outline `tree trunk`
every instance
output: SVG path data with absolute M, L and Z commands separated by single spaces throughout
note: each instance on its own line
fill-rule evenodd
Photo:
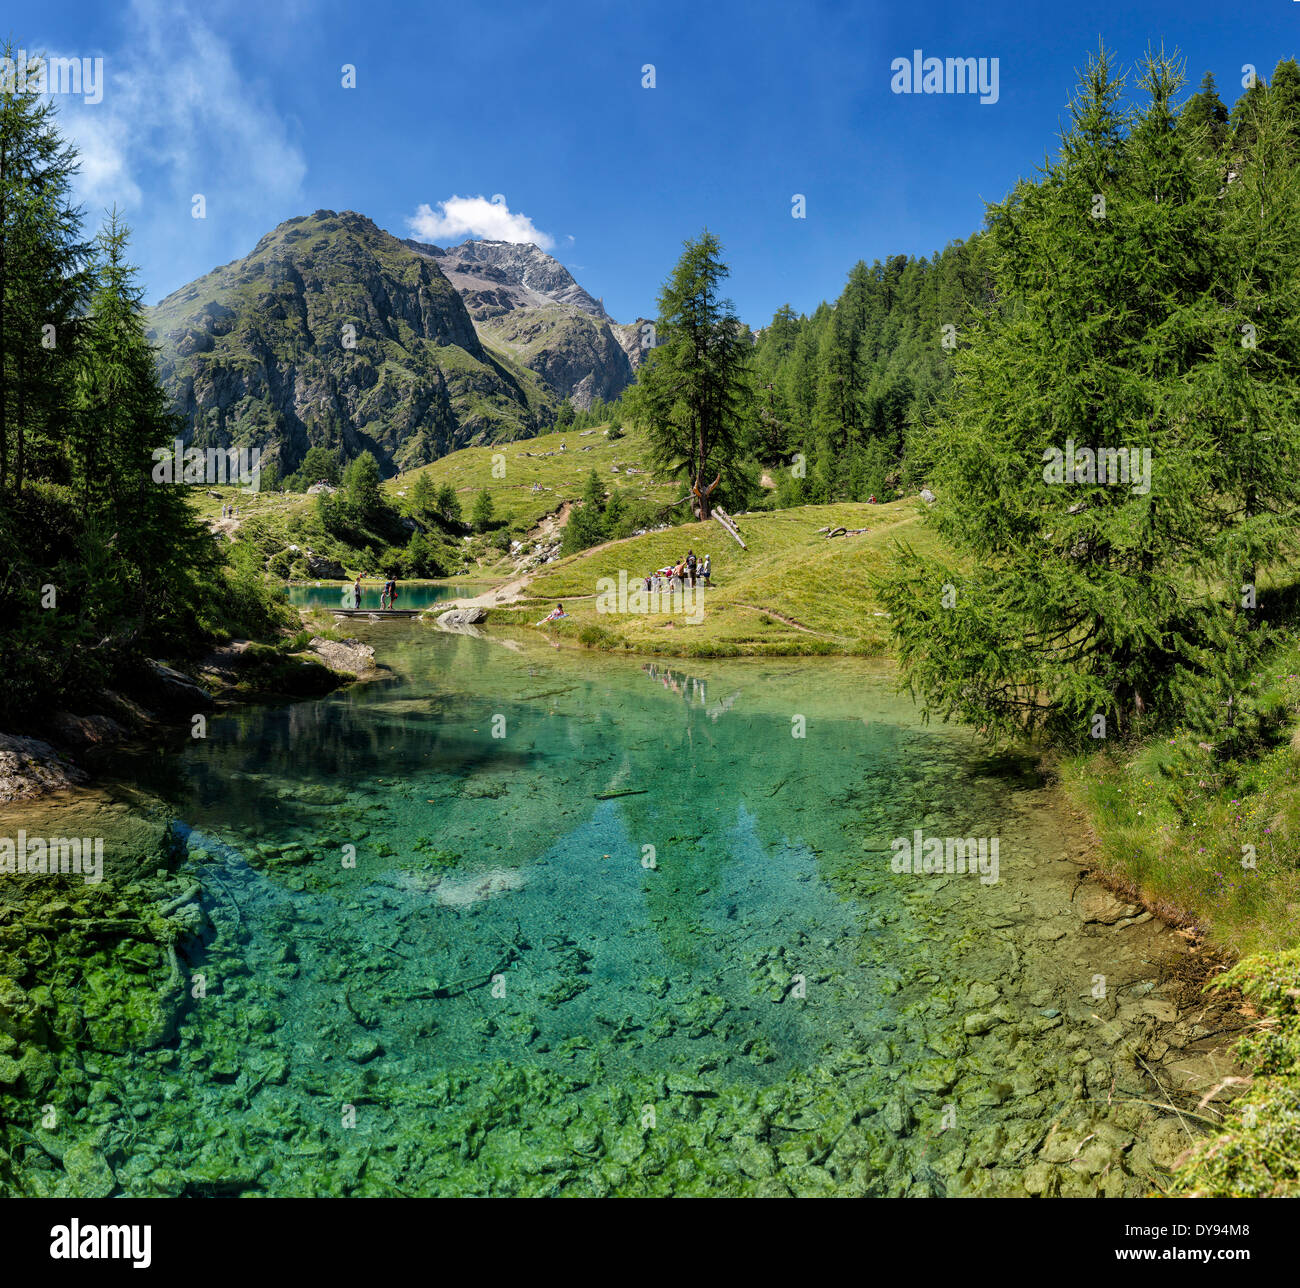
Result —
M 0 492 L 4 489 L 8 471 L 7 389 L 6 376 L 7 359 L 6 346 L 6 320 L 4 307 L 6 294 L 7 278 L 6 204 L 4 200 L 4 187 L 7 162 L 7 148 L 0 142 Z

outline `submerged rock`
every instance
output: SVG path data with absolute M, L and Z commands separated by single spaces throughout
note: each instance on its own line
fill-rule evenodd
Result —
M 383 1048 L 380 1042 L 372 1038 L 362 1038 L 351 1044 L 346 1053 L 349 1060 L 358 1064 L 366 1064 L 383 1054 Z
M 464 877 L 442 878 L 433 888 L 434 899 L 441 905 L 456 908 L 462 908 L 522 889 L 527 881 L 522 872 L 510 869 L 493 869 Z
M 101 1150 L 89 1142 L 80 1142 L 70 1147 L 63 1156 L 64 1165 L 75 1196 L 82 1198 L 106 1198 L 117 1188 L 116 1178 Z
M 1123 902 L 1109 891 L 1099 886 L 1089 886 L 1081 894 L 1078 903 L 1080 916 L 1085 923 L 1112 925 L 1120 921 L 1136 916 L 1140 910 L 1136 905 Z

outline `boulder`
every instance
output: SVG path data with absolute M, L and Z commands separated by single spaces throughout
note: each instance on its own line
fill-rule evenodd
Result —
M 307 567 L 310 577 L 326 580 L 341 580 L 346 578 L 346 571 L 338 561 L 321 555 L 309 554 L 307 558 Z
M 87 777 L 79 768 L 63 759 L 50 744 L 37 739 L 0 734 L 0 804 L 37 797 L 49 792 L 61 791 L 85 782 Z
M 81 716 L 61 710 L 52 717 L 51 724 L 60 741 L 80 750 L 121 741 L 126 737 L 126 731 L 117 721 L 106 715 Z
M 375 668 L 374 648 L 355 639 L 333 641 L 314 636 L 310 642 L 310 649 L 326 663 L 331 669 L 356 675 Z
M 125 695 L 113 690 L 105 689 L 99 693 L 99 703 L 106 708 L 119 724 L 128 729 L 138 729 L 146 727 L 152 723 L 153 717 L 145 708 Z
M 149 701 L 165 709 L 175 712 L 191 713 L 210 708 L 213 704 L 211 697 L 189 677 L 152 659 L 146 659 L 145 668 L 150 691 Z
M 441 614 L 437 619 L 437 624 L 442 627 L 453 629 L 460 627 L 476 625 L 486 620 L 487 612 L 483 607 L 474 606 L 469 608 L 449 610 Z

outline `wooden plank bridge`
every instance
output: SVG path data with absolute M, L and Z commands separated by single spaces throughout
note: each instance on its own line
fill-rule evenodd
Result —
M 385 618 L 411 618 L 419 616 L 423 609 L 353 609 L 337 608 L 331 610 L 335 616 L 346 617 L 357 617 L 366 618 L 370 617 Z

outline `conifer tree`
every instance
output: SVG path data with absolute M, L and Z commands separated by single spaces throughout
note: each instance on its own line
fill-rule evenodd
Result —
M 1244 705 L 1241 678 L 1269 642 L 1259 584 L 1261 570 L 1280 559 L 1294 561 L 1300 542 L 1300 172 L 1286 92 L 1277 92 L 1276 79 L 1256 101 L 1250 123 L 1251 145 L 1223 192 L 1216 288 L 1206 303 L 1203 327 L 1208 355 L 1184 387 L 1187 416 L 1206 426 L 1210 474 L 1204 502 L 1211 531 L 1202 559 L 1206 583 L 1220 587 L 1224 609 L 1201 663 L 1215 681 L 1196 694 L 1195 716 L 1202 725 L 1235 727 Z
M 20 492 L 29 477 L 67 477 L 63 466 L 78 321 L 86 306 L 88 249 L 80 234 L 80 212 L 71 204 L 71 183 L 77 169 L 76 156 L 56 130 L 53 99 L 36 93 L 29 84 L 23 87 L 5 85 L 0 93 L 0 488 Z M 0 56 L 14 60 L 13 44 L 5 42 Z
M 471 512 L 471 521 L 475 530 L 481 533 L 487 531 L 494 521 L 494 508 L 490 492 L 485 489 L 477 494 Z
M 438 487 L 434 504 L 434 508 L 444 521 L 450 525 L 460 524 L 462 520 L 462 510 L 459 498 L 454 487 L 449 482 L 445 482 Z
M 183 426 L 166 411 L 164 395 L 156 375 L 155 351 L 145 337 L 142 297 L 134 268 L 125 259 L 129 232 L 114 210 L 95 243 L 89 313 L 81 326 L 76 408 L 71 418 L 69 465 L 73 485 L 82 500 L 89 531 L 108 534 L 123 598 L 120 604 L 105 596 L 100 608 L 115 619 L 114 635 L 122 639 L 157 638 L 165 625 L 180 631 L 193 628 L 198 573 L 211 569 L 210 545 L 197 531 L 176 481 L 160 482 L 154 478 L 154 450 L 170 451 Z
M 1203 130 L 1210 146 L 1218 150 L 1227 138 L 1229 113 L 1219 96 L 1213 72 L 1207 71 L 1203 77 L 1199 91 L 1189 99 L 1180 116 L 1180 123 L 1187 128 Z
M 909 678 L 940 711 L 1001 728 L 1047 726 L 1070 740 L 1124 730 L 1144 711 L 1182 701 L 1205 662 L 1205 649 L 1223 617 L 1200 578 L 1215 526 L 1204 505 L 1211 485 L 1209 426 L 1189 405 L 1186 389 L 1210 342 L 1221 177 L 1215 161 L 1174 125 L 1179 69 L 1163 52 L 1149 55 L 1142 72 L 1146 104 L 1127 122 L 1118 105 L 1122 83 L 1104 49 L 1087 65 L 1058 158 L 991 213 L 993 276 L 1003 307 L 988 314 L 957 354 L 953 397 L 934 434 L 935 526 L 957 558 L 949 562 L 902 552 L 897 567 L 880 582 Z M 1129 470 L 1150 452 L 1149 477 L 1119 476 L 1119 457 L 1110 457 L 1108 482 L 1086 474 L 1087 458 L 1068 455 L 1075 448 L 1122 450 Z M 1085 465 L 1082 481 L 1064 470 Z
M 572 509 L 568 522 L 565 527 L 561 545 L 562 553 L 567 554 L 586 549 L 606 539 L 607 531 L 604 515 L 604 487 L 597 472 L 593 469 L 586 480 L 580 504 Z
M 436 508 L 436 494 L 431 479 L 425 470 L 417 474 L 411 492 L 411 510 L 414 515 L 423 517 L 433 513 Z
M 383 508 L 383 499 L 380 487 L 380 468 L 372 452 L 364 451 L 347 466 L 343 476 L 343 487 L 347 505 L 355 519 L 363 524 L 375 518 Z
M 724 481 L 743 498 L 745 483 L 740 467 L 748 429 L 752 391 L 749 379 L 750 339 L 730 301 L 721 296 L 721 285 L 730 272 L 721 259 L 722 247 L 717 237 L 706 229 L 698 239 L 686 241 L 683 254 L 659 296 L 655 347 L 641 368 L 630 400 L 633 413 L 648 435 L 657 467 L 686 478 L 692 509 L 701 520 L 709 518 L 715 492 Z

